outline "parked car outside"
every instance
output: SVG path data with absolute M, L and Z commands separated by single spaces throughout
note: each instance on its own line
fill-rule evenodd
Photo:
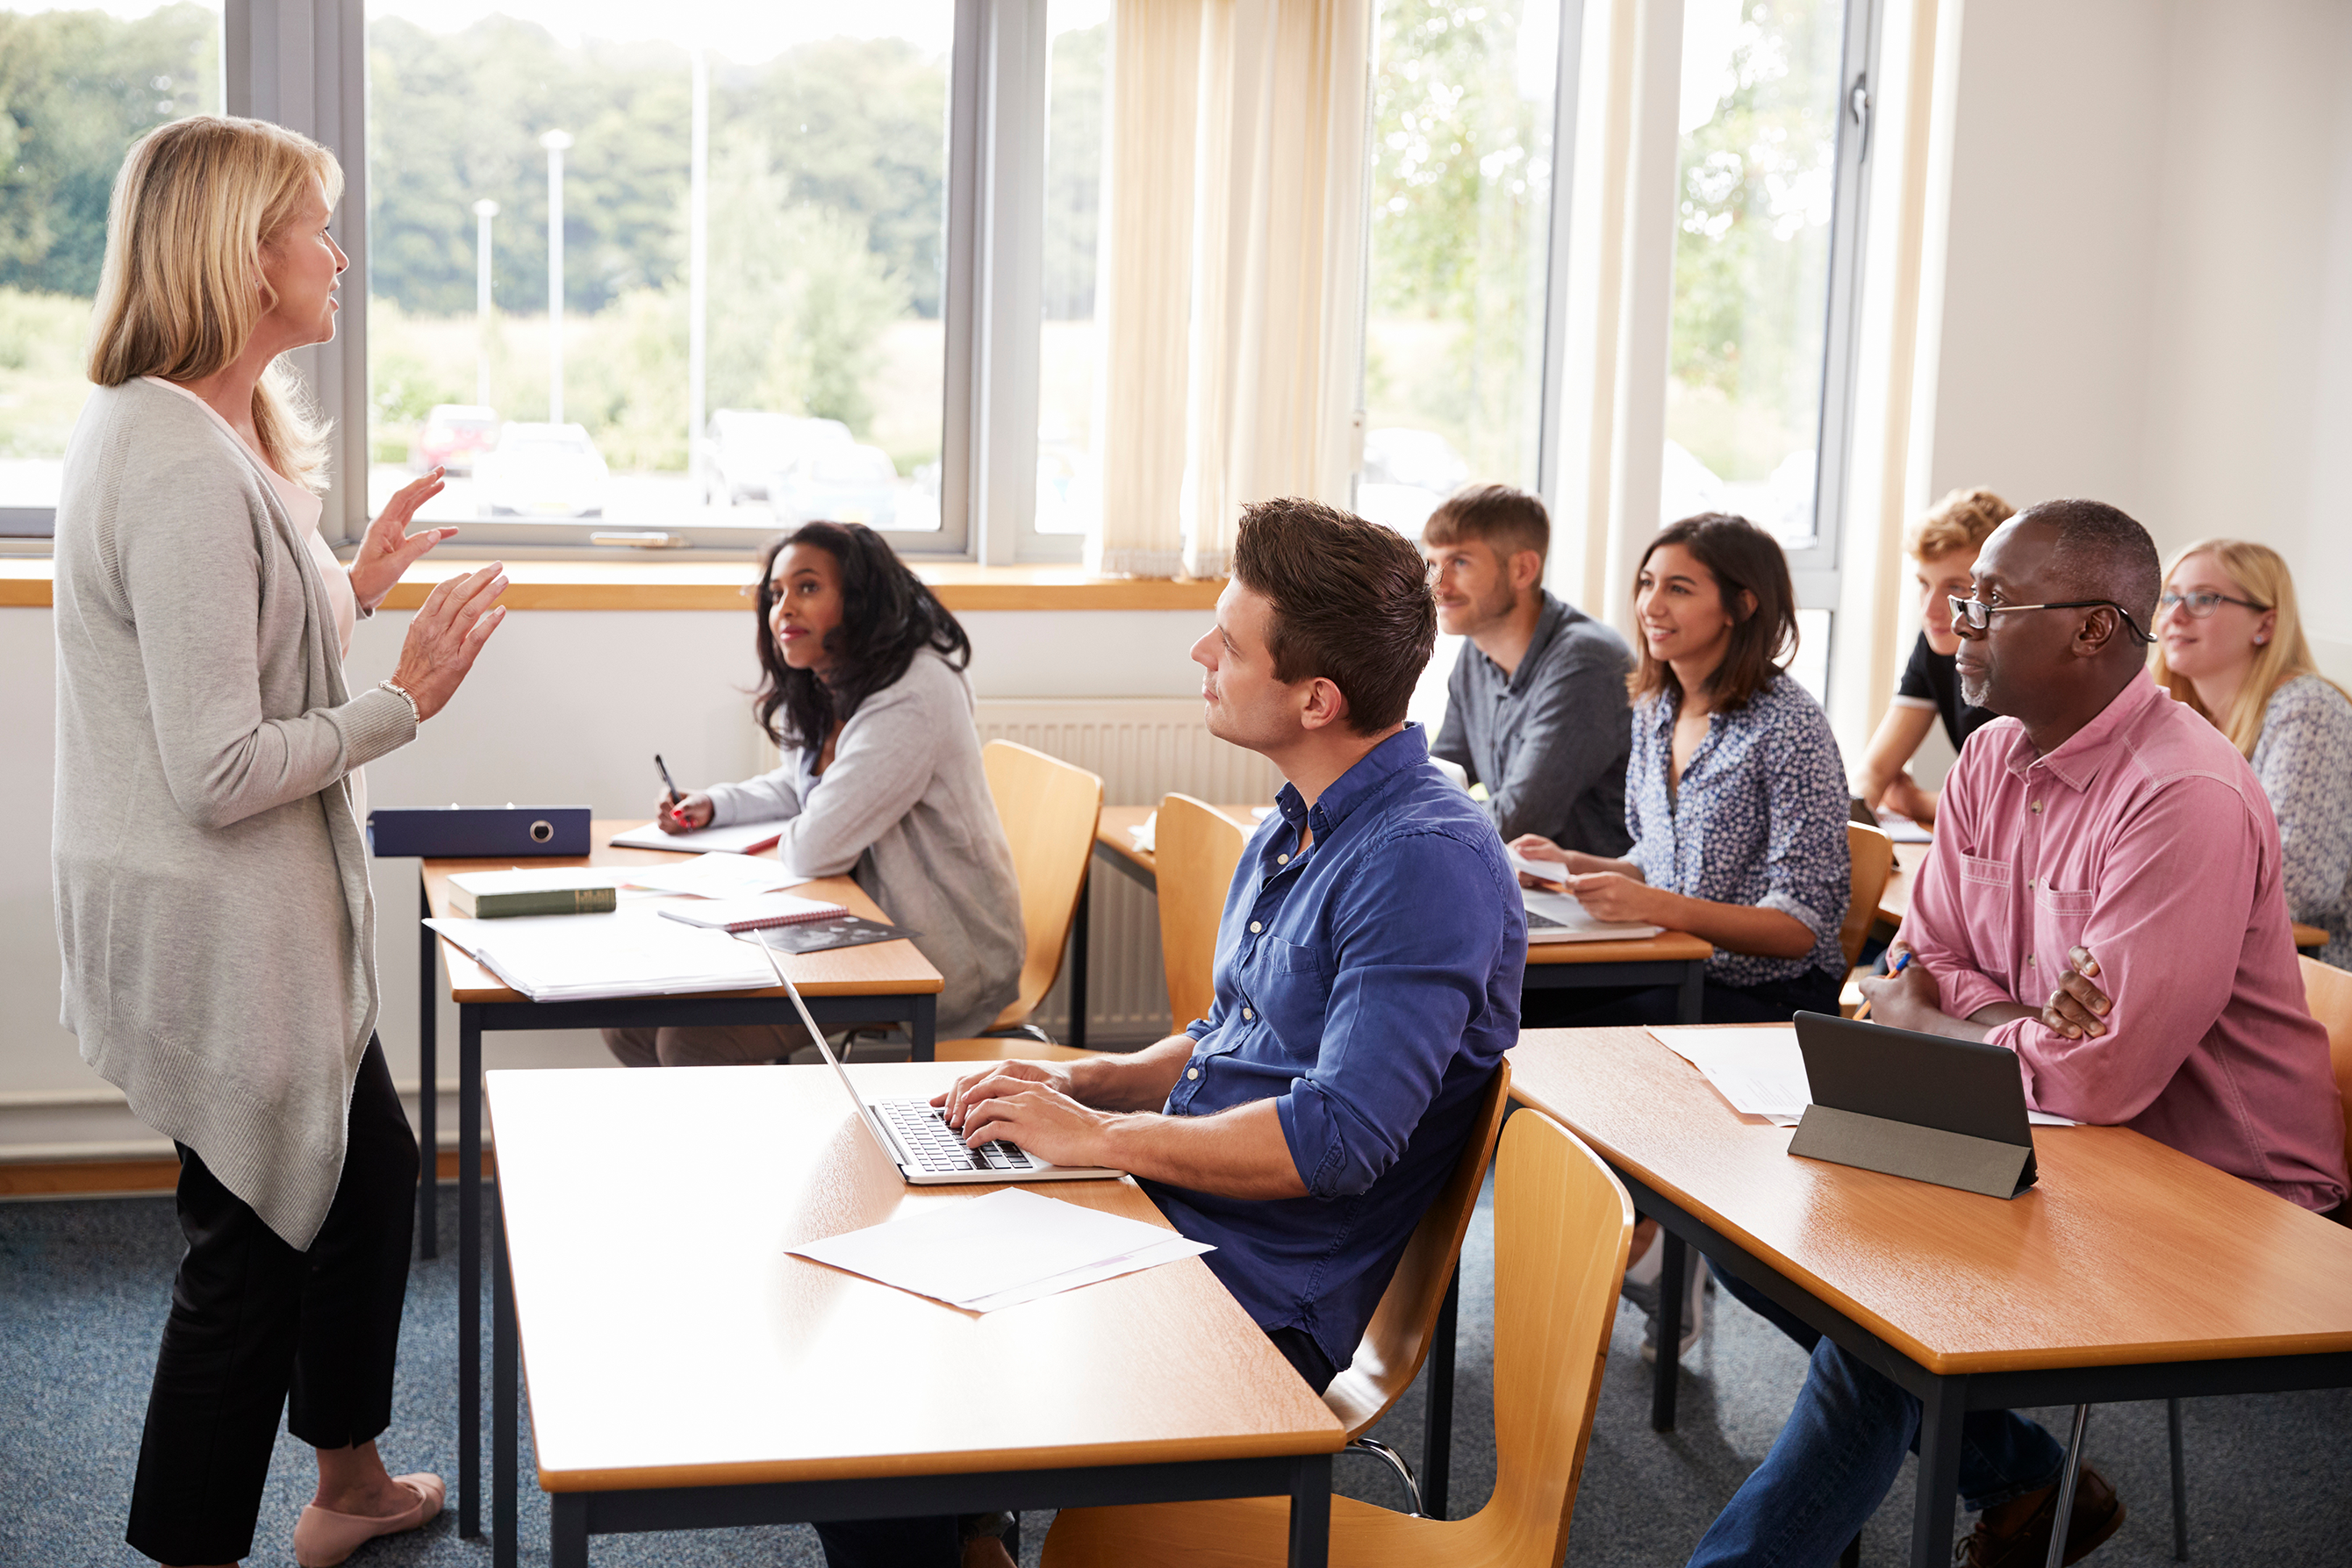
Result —
M 451 475 L 471 475 L 477 459 L 494 446 L 500 425 L 496 409 L 485 406 L 444 404 L 432 406 L 414 444 L 412 465 L 419 473 L 439 465 Z
M 855 444 L 844 449 L 806 456 L 776 473 L 770 484 L 770 497 L 777 526 L 789 528 L 813 519 L 860 524 L 880 530 L 895 527 L 899 480 L 890 457 L 877 446 Z
M 848 427 L 839 421 L 756 411 L 724 409 L 711 414 L 703 447 L 706 500 L 709 504 L 731 506 L 769 498 L 772 476 L 807 456 L 847 449 L 856 444 Z
M 477 465 L 478 500 L 482 516 L 502 516 L 602 517 L 608 498 L 611 482 L 606 464 L 582 424 L 510 422 L 502 428 L 497 444 Z

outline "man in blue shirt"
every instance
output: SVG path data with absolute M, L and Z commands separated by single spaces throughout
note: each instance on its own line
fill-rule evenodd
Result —
M 1057 1164 L 1113 1166 L 1135 1174 L 1180 1232 L 1216 1246 L 1203 1260 L 1318 1392 L 1351 1358 L 1412 1232 L 1458 1158 L 1481 1092 L 1517 1035 L 1526 938 L 1523 903 L 1496 831 L 1480 808 L 1428 760 L 1425 737 L 1403 714 L 1434 639 L 1434 606 L 1420 555 L 1396 533 L 1312 502 L 1282 499 L 1246 508 L 1214 627 L 1195 645 L 1212 733 L 1270 758 L 1288 780 L 1238 866 L 1220 926 L 1212 1016 L 1142 1051 L 1079 1061 L 1004 1063 L 964 1079 L 940 1103 L 971 1144 L 1002 1137 Z M 821 1530 L 835 1565 L 910 1551 L 878 1524 L 853 1548 L 841 1526 Z

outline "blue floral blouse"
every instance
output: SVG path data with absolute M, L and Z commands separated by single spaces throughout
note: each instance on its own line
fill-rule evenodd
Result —
M 2330 937 L 2321 960 L 2336 967 L 2352 968 L 2352 702 L 2324 678 L 2306 674 L 2280 685 L 2265 706 L 2263 729 L 2251 760 L 2274 812 L 2282 841 L 2284 888 L 2293 919 L 2324 928 Z
M 1680 699 L 1667 693 L 1636 703 L 1626 783 L 1626 826 L 1635 843 L 1624 858 L 1641 868 L 1649 884 L 1710 902 L 1780 910 L 1803 923 L 1818 938 L 1811 954 L 1790 960 L 1717 950 L 1708 963 L 1709 979 L 1726 986 L 1748 987 L 1797 978 L 1814 967 L 1841 979 L 1846 970 L 1839 936 L 1849 901 L 1851 878 L 1847 834 L 1849 791 L 1841 754 L 1822 707 L 1793 678 L 1779 674 L 1738 711 L 1714 713 L 1676 790 L 1668 789 L 1673 732 Z

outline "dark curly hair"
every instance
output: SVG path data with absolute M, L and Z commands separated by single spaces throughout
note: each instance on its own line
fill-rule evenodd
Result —
M 761 553 L 755 640 L 763 676 L 754 698 L 758 724 L 781 747 L 821 747 L 835 723 L 847 720 L 866 697 L 902 679 L 917 653 L 929 647 L 961 670 L 971 659 L 970 639 L 950 612 L 877 534 L 863 525 L 814 520 L 771 542 Z M 837 563 L 842 600 L 841 622 L 824 638 L 831 668 L 826 677 L 785 664 L 769 625 L 776 594 L 770 576 L 778 555 L 797 543 L 824 549 Z

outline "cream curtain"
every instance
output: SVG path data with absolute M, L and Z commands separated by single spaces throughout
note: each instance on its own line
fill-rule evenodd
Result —
M 1092 554 L 1097 570 L 1142 576 L 1223 576 L 1243 504 L 1293 494 L 1345 505 L 1353 469 L 1352 429 L 1360 371 L 1370 0 L 1118 0 L 1113 16 L 1112 104 L 1103 264 L 1103 514 Z

